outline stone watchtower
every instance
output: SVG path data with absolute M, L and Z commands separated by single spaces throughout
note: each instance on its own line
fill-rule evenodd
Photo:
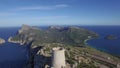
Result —
M 52 54 L 52 67 L 50 68 L 65 68 L 66 67 L 65 60 L 65 53 L 64 55 L 65 49 L 60 47 L 55 47 L 54 49 L 53 47 Z

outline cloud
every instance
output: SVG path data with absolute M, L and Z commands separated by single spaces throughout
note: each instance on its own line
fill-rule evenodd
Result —
M 58 8 L 64 8 L 69 6 L 65 4 L 58 4 L 60 5 L 55 5 L 56 8 L 60 7 Z
M 7 16 L 16 15 L 16 13 L 12 13 L 4 12 L 0 12 L 0 16 Z
M 69 16 L 61 16 L 57 15 L 59 16 L 46 16 L 36 17 L 32 17 L 32 19 L 63 19 L 71 17 Z
M 33 6 L 25 7 L 21 7 L 15 10 L 50 10 L 54 9 L 65 8 L 69 6 L 65 4 L 57 4 L 59 5 L 46 6 Z
M 65 4 L 56 4 L 58 5 L 54 5 L 42 6 L 29 6 L 25 7 L 27 6 L 21 7 L 13 8 L 8 11 L 2 12 L 0 12 L 0 15 L 1 17 L 6 16 L 10 16 L 17 15 L 21 15 L 21 12 L 16 12 L 18 11 L 28 11 L 33 10 L 31 11 L 40 10 L 49 10 L 60 9 L 69 7 L 69 5 Z M 66 16 L 51 16 L 53 17 L 49 16 L 46 18 L 54 18 L 52 19 L 57 18 L 63 17 L 62 18 L 68 17 Z M 27 12 L 23 12 L 25 13 Z M 45 18 L 44 17 L 44 19 L 45 19 Z

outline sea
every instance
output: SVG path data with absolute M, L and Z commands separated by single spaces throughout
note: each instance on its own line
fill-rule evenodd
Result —
M 120 56 L 120 26 L 80 26 L 86 29 L 91 30 L 95 32 L 99 35 L 99 38 L 95 39 L 91 39 L 87 41 L 87 43 L 88 45 L 93 47 L 104 52 L 106 52 L 113 55 L 118 56 Z M 104 37 L 108 36 L 109 35 L 113 35 L 117 37 L 117 39 L 109 40 Z
M 10 28 L 6 27 L 7 28 L 3 27 L 5 28 L 0 28 L 0 38 L 2 38 L 6 40 L 6 43 L 4 44 L 0 44 L 0 68 L 24 68 L 25 66 L 28 62 L 29 56 L 28 58 L 29 53 L 28 48 L 26 46 L 22 45 L 22 46 L 18 44 L 11 43 L 7 42 L 8 38 L 11 36 L 12 36 L 16 35 L 19 28 L 17 27 L 8 27 Z
M 2 38 L 6 40 L 6 43 L 1 45 L 0 46 L 0 68 L 24 68 L 28 62 L 29 60 L 29 52 L 28 48 L 25 47 L 25 45 L 21 45 L 7 42 L 8 38 L 11 36 L 13 36 L 17 34 L 18 29 L 20 29 L 20 27 L 6 27 L 2 28 L 1 26 L 0 31 L 0 38 Z M 99 34 L 99 38 L 95 39 L 88 40 L 87 43 L 90 46 L 102 51 L 115 55 L 120 56 L 120 26 L 78 26 L 95 32 L 98 34 Z M 104 38 L 108 35 L 116 35 L 114 36 L 118 37 L 118 39 L 110 40 Z

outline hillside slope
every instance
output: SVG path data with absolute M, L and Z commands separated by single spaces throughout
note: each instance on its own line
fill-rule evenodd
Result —
M 95 33 L 95 32 L 82 28 L 81 28 L 74 26 L 63 27 L 57 26 L 51 26 L 45 29 L 41 29 L 36 27 L 32 27 L 27 25 L 23 25 L 21 29 L 18 32 L 16 36 L 12 37 L 9 38 L 9 42 L 18 43 L 22 44 L 21 45 L 25 44 L 29 44 L 32 40 L 32 42 L 30 50 L 31 55 L 30 56 L 30 61 L 26 68 L 45 68 L 45 66 L 50 66 L 51 64 L 51 51 L 53 47 L 61 47 L 65 48 L 66 51 L 65 52 L 66 62 L 67 68 L 104 68 L 116 68 L 118 63 L 120 63 L 120 59 L 116 57 L 106 53 L 102 52 L 91 47 L 85 44 L 87 39 L 98 38 L 98 34 Z

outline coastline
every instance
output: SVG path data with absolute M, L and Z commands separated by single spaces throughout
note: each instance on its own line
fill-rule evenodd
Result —
M 92 48 L 101 52 L 106 53 L 107 53 L 107 52 L 101 49 L 99 49 L 90 45 L 88 45 L 90 44 L 86 42 L 92 39 L 95 39 L 93 38 L 89 38 L 85 40 L 84 39 L 84 44 L 90 47 L 91 48 Z M 109 52 L 108 54 L 110 54 Z M 112 54 L 111 53 L 111 55 L 112 55 Z
M 90 36 L 88 36 L 88 38 L 84 40 L 84 44 L 87 45 L 89 44 L 86 42 L 92 39 L 95 39 Z
M 87 38 L 89 39 L 84 40 L 84 44 L 88 46 L 87 47 L 92 49 L 96 51 L 95 55 L 94 53 L 88 54 L 89 55 L 87 56 L 92 55 L 89 57 L 94 56 L 98 55 L 96 56 L 98 57 L 103 57 L 107 59 L 108 60 L 120 58 L 120 56 L 118 55 L 116 55 L 101 49 L 99 49 L 88 44 L 87 41 L 92 39 L 94 38 L 89 38 L 91 39 Z M 117 63 L 114 65 L 117 65 L 119 61 L 113 61 Z M 96 52 L 100 53 L 101 54 L 96 54 L 98 53 Z M 94 58 L 95 58 L 96 57 L 94 57 Z M 98 60 L 99 60 L 99 59 L 98 58 Z
M 84 39 L 84 44 L 87 45 L 88 45 L 87 41 L 90 40 L 89 38 L 85 40 Z
M 17 40 L 19 41 L 13 41 L 11 35 L 8 39 L 8 42 L 12 43 L 16 43 L 22 45 L 24 45 L 24 42 Z
M 93 46 L 86 42 L 92 39 L 95 39 L 93 38 L 89 38 L 85 40 L 84 39 L 84 44 L 90 47 L 91 48 L 92 48 L 99 51 L 103 53 L 112 55 L 117 57 L 120 58 L 120 55 L 116 55 L 105 50 L 101 48 L 98 48 Z
M 95 39 L 93 38 L 89 38 L 85 40 L 84 39 L 84 44 L 90 47 L 100 51 L 106 53 L 107 53 L 107 52 L 101 49 L 99 49 L 95 47 L 92 46 L 88 43 L 86 42 L 92 39 Z M 109 54 L 110 54 L 110 53 L 109 52 Z

